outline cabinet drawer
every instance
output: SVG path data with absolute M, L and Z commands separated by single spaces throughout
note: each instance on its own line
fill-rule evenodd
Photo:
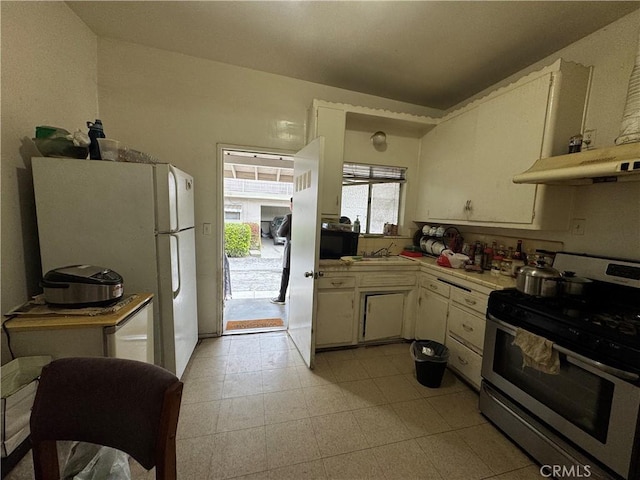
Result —
M 488 296 L 474 291 L 470 292 L 455 288 L 452 291 L 452 300 L 466 307 L 476 311 L 485 317 L 488 301 Z
M 424 288 L 429 291 L 436 293 L 445 297 L 449 299 L 451 288 L 451 286 L 445 283 L 438 280 L 434 277 L 426 276 L 421 276 L 420 282 L 420 286 Z
M 318 277 L 318 288 L 321 289 L 344 288 L 354 288 L 356 281 L 355 277 L 349 277 L 346 276 L 342 277 Z
M 465 377 L 472 385 L 479 389 L 481 380 L 481 371 L 482 357 L 469 349 L 451 337 L 447 336 L 447 346 L 450 351 L 450 355 L 448 363 L 449 367 L 455 370 Z
M 406 285 L 408 286 L 415 285 L 416 281 L 416 275 L 398 274 L 381 274 L 375 273 L 375 274 L 363 276 L 360 283 L 361 286 L 402 286 Z
M 480 352 L 483 350 L 485 327 L 485 322 L 484 318 L 479 317 L 463 310 L 452 304 L 449 310 L 448 329 L 450 334 L 453 334 L 472 346 Z

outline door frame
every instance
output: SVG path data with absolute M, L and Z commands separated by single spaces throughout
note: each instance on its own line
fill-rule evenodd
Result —
M 298 150 L 277 149 L 273 148 L 221 143 L 216 143 L 216 185 L 215 200 L 216 204 L 215 213 L 215 223 L 213 229 L 215 233 L 215 243 L 214 247 L 216 272 L 215 274 L 216 286 L 217 305 L 215 314 L 216 336 L 223 336 L 224 292 L 224 275 L 223 271 L 224 263 L 224 150 L 237 150 L 258 152 L 268 154 L 293 156 Z

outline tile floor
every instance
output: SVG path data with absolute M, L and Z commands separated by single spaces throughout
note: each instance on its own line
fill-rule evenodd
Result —
M 251 335 L 237 335 L 203 340 L 198 346 L 183 378 L 185 386 L 177 437 L 178 476 L 179 480 L 256 479 L 353 479 L 532 480 L 541 478 L 538 467 L 480 415 L 477 406 L 477 394 L 448 370 L 439 389 L 425 388 L 416 381 L 407 343 L 320 353 L 316 355 L 317 365 L 313 371 L 306 368 L 285 331 Z M 7 478 L 11 480 L 33 478 L 29 453 Z M 134 479 L 152 479 L 154 474 L 134 465 L 132 472 Z

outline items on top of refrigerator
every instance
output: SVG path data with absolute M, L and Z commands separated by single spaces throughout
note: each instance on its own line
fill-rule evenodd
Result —
M 43 157 L 67 157 L 72 158 L 85 159 L 89 152 L 90 139 L 87 135 L 79 130 L 73 133 L 63 128 L 51 126 L 36 126 L 35 138 L 33 138 L 36 147 Z

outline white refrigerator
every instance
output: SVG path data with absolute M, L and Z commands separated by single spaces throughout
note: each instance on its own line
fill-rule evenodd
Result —
M 146 164 L 53 158 L 32 158 L 32 165 L 40 249 L 43 275 L 51 269 L 74 264 L 89 264 L 110 268 L 123 276 L 125 293 L 149 292 L 154 294 L 154 362 L 181 377 L 197 342 L 198 334 L 197 309 L 193 177 L 169 164 Z

